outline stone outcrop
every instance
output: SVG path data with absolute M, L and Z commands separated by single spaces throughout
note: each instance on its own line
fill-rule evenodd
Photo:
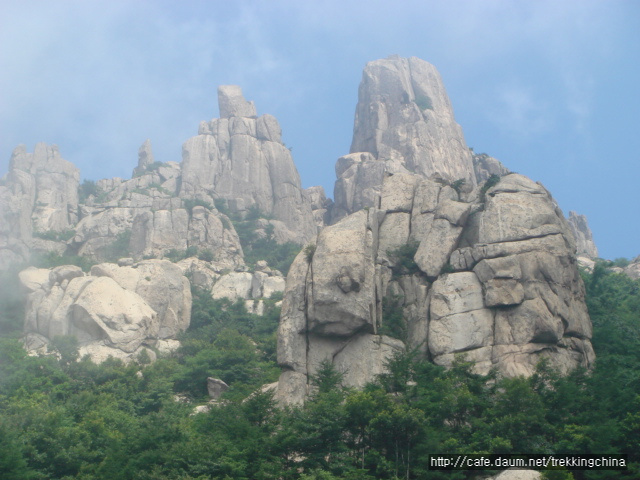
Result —
M 245 101 L 238 86 L 220 86 L 218 92 L 221 118 L 201 123 L 198 135 L 186 141 L 183 146 L 182 179 L 179 195 L 186 198 L 200 198 L 212 202 L 216 199 L 223 199 L 231 211 L 242 213 L 253 207 L 283 223 L 288 229 L 288 240 L 304 244 L 317 233 L 310 203 L 301 187 L 300 179 L 289 150 L 282 142 L 280 125 L 274 117 L 268 114 L 257 117 L 253 103 Z
M 36 350 L 58 335 L 72 335 L 78 339 L 81 354 L 88 354 L 96 361 L 101 361 L 110 356 L 127 360 L 135 358 L 145 348 L 161 344 L 165 348 L 175 336 L 189 326 L 191 310 L 191 294 L 189 282 L 178 266 L 163 260 L 146 260 L 132 266 L 118 266 L 114 264 L 101 264 L 93 266 L 88 276 L 77 266 L 63 266 L 52 269 L 39 269 L 30 267 L 20 273 L 20 283 L 27 297 L 25 323 L 26 345 Z
M 379 207 L 361 210 L 322 230 L 313 249 L 306 249 L 295 259 L 287 279 L 278 340 L 278 361 L 283 370 L 275 397 L 295 404 L 303 400 L 309 380 L 323 360 L 328 360 L 345 373 L 346 384 L 359 387 L 384 371 L 384 364 L 394 352 L 412 346 L 436 364 L 447 366 L 459 355 L 474 363 L 476 372 L 486 373 L 493 367 L 505 376 L 530 375 L 543 357 L 563 373 L 578 366 L 590 367 L 595 357 L 590 343 L 591 325 L 584 301 L 584 288 L 577 269 L 574 240 L 566 220 L 545 188 L 523 176 L 509 173 L 482 195 L 480 189 L 462 196 L 450 186 L 415 175 L 385 175 L 380 192 Z M 397 308 L 403 317 L 401 326 L 388 323 L 398 319 Z
M 24 145 L 19 146 L 14 150 L 10 162 L 9 171 L 0 184 L 0 268 L 5 268 L 11 263 L 27 260 L 31 249 L 48 248 L 55 249 L 55 245 L 43 244 L 38 237 L 46 235 L 52 238 L 57 234 L 71 229 L 78 219 L 78 195 L 79 173 L 77 168 L 61 157 L 58 147 L 38 142 L 33 153 L 28 153 Z
M 323 186 L 312 186 L 303 191 L 310 202 L 313 216 L 319 232 L 324 226 L 329 224 L 331 220 L 331 214 L 333 206 L 333 200 L 327 198 Z
M 486 154 L 482 153 L 480 154 L 474 154 L 472 158 L 474 171 L 478 184 L 484 183 L 486 181 L 493 175 L 501 177 L 511 172 L 498 160 Z
M 631 278 L 635 280 L 640 279 L 640 255 L 630 262 L 631 263 L 624 268 L 624 273 L 628 275 Z
M 577 256 L 592 259 L 592 260 L 598 258 L 598 250 L 594 242 L 592 233 L 589 227 L 586 216 L 577 214 L 574 210 L 569 212 L 568 222 L 576 242 Z
M 494 476 L 488 477 L 484 480 L 541 480 L 542 476 L 540 472 L 535 470 L 513 469 L 508 469 Z
M 138 165 L 133 171 L 132 178 L 143 174 L 150 166 L 154 164 L 154 157 L 152 151 L 151 143 L 148 138 L 139 149 L 138 154 Z
M 334 193 L 335 207 L 332 217 L 334 221 L 361 208 L 374 206 L 385 173 L 413 173 L 426 177 L 436 177 L 451 184 L 457 181 L 464 181 L 465 189 L 469 190 L 477 183 L 471 154 L 465 142 L 461 128 L 455 121 L 452 107 L 439 74 L 432 65 L 415 57 L 407 58 L 392 56 L 388 58 L 368 63 L 364 70 L 358 96 L 350 154 L 339 159 L 336 165 L 337 178 Z

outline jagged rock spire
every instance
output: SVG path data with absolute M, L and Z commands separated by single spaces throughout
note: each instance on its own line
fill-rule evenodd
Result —
M 416 57 L 406 58 L 393 56 L 366 64 L 360 85 L 355 117 L 351 154 L 340 159 L 336 167 L 337 179 L 335 188 L 336 212 L 338 218 L 366 206 L 373 206 L 371 199 L 382 183 L 384 173 L 414 173 L 429 178 L 435 177 L 451 183 L 463 179 L 468 190 L 476 184 L 471 153 L 466 144 L 461 128 L 455 121 L 452 107 L 440 76 L 434 66 Z

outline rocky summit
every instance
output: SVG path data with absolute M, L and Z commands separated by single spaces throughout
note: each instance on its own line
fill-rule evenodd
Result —
M 29 267 L 19 275 L 26 302 L 26 346 L 39 352 L 57 335 L 75 335 L 83 351 L 99 362 L 109 356 L 132 360 L 148 347 L 152 353 L 172 350 L 178 334 L 190 326 L 191 284 L 216 299 L 245 300 L 248 312 L 260 314 L 268 297 L 284 290 L 277 344 L 277 359 L 282 371 L 279 382 L 271 386 L 283 403 L 303 403 L 317 369 L 328 361 L 344 374 L 344 384 L 359 388 L 383 373 L 395 353 L 409 349 L 439 365 L 450 366 L 458 358 L 469 360 L 480 374 L 496 368 L 503 376 L 530 375 L 542 358 L 562 372 L 594 364 L 591 328 L 575 254 L 594 259 L 598 253 L 584 217 L 571 212 L 568 222 L 544 186 L 509 170 L 496 158 L 472 152 L 467 146 L 438 71 L 424 60 L 394 56 L 366 64 L 359 90 L 350 153 L 337 160 L 334 200 L 328 199 L 321 186 L 303 190 L 289 149 L 282 143 L 280 123 L 270 114 L 258 116 L 255 104 L 245 99 L 239 86 L 218 87 L 219 118 L 201 122 L 197 135 L 184 142 L 181 162 L 155 162 L 151 142 L 142 143 L 131 179 L 113 178 L 79 184 L 79 170 L 61 157 L 57 147 L 39 143 L 30 154 L 23 145 L 14 150 L 9 171 L 0 184 L 0 268 L 26 263 L 40 255 L 69 255 L 90 260 L 94 265 L 85 271 L 70 265 L 46 269 Z M 247 262 L 246 238 L 296 244 L 301 248 L 286 277 L 260 257 Z M 637 261 L 627 268 L 635 275 Z

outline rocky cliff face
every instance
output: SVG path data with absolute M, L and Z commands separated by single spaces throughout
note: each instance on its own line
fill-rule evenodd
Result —
M 591 344 L 591 325 L 584 301 L 584 288 L 577 270 L 574 240 L 567 223 L 548 192 L 540 185 L 518 174 L 504 175 L 497 184 L 462 195 L 450 186 L 417 175 L 397 174 L 385 177 L 377 205 L 357 212 L 324 229 L 318 236 L 314 252 L 309 249 L 298 256 L 288 275 L 279 332 L 278 359 L 283 371 L 276 393 L 285 402 L 301 402 L 308 391 L 308 379 L 325 359 L 344 372 L 347 385 L 360 386 L 384 371 L 384 364 L 397 349 L 415 348 L 438 365 L 450 365 L 458 354 L 474 363 L 477 372 L 486 373 L 494 367 L 506 376 L 530 375 L 538 361 L 546 357 L 551 365 L 565 372 L 580 365 L 587 367 L 595 360 Z
M 336 172 L 334 221 L 361 208 L 373 206 L 373 201 L 380 190 L 384 173 L 414 173 L 427 177 L 437 176 L 450 183 L 463 179 L 467 188 L 471 189 L 476 183 L 471 154 L 466 144 L 460 127 L 455 121 L 451 104 L 439 74 L 433 65 L 414 57 L 408 58 L 393 56 L 388 58 L 371 62 L 365 67 L 359 90 L 355 118 L 353 139 L 349 155 L 341 158 L 336 165 Z
M 314 236 L 317 231 L 309 200 L 303 193 L 299 176 L 289 151 L 281 140 L 281 129 L 276 119 L 270 115 L 257 116 L 254 104 L 245 100 L 238 86 L 220 86 L 218 92 L 221 118 L 201 123 L 198 136 L 190 138 L 183 146 L 182 179 L 179 195 L 183 197 L 207 199 L 212 202 L 216 199 L 225 199 L 230 209 L 237 212 L 244 212 L 255 206 L 263 213 L 283 222 L 288 230 L 286 239 L 302 244 Z

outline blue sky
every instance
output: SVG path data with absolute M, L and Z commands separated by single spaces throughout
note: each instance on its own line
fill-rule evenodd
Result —
M 157 161 L 181 161 L 181 143 L 197 133 L 198 123 L 218 116 L 216 88 L 221 84 L 239 84 L 248 99 L 255 101 L 259 114 L 270 113 L 278 117 L 305 187 L 321 184 L 332 197 L 335 159 L 349 152 L 359 80 L 366 62 L 393 54 L 421 57 L 439 68 L 469 146 L 500 159 L 507 167 L 543 183 L 552 193 L 566 214 L 571 209 L 586 214 L 603 258 L 634 257 L 640 254 L 639 182 L 640 178 L 640 2 L 631 0 L 441 1 L 275 1 L 20 1 L 0 0 L 0 175 L 5 174 L 13 147 L 24 142 L 30 151 L 38 140 L 58 144 L 63 157 L 79 166 L 83 178 L 96 179 L 117 176 L 128 178 L 137 161 L 137 148 L 149 137 Z

